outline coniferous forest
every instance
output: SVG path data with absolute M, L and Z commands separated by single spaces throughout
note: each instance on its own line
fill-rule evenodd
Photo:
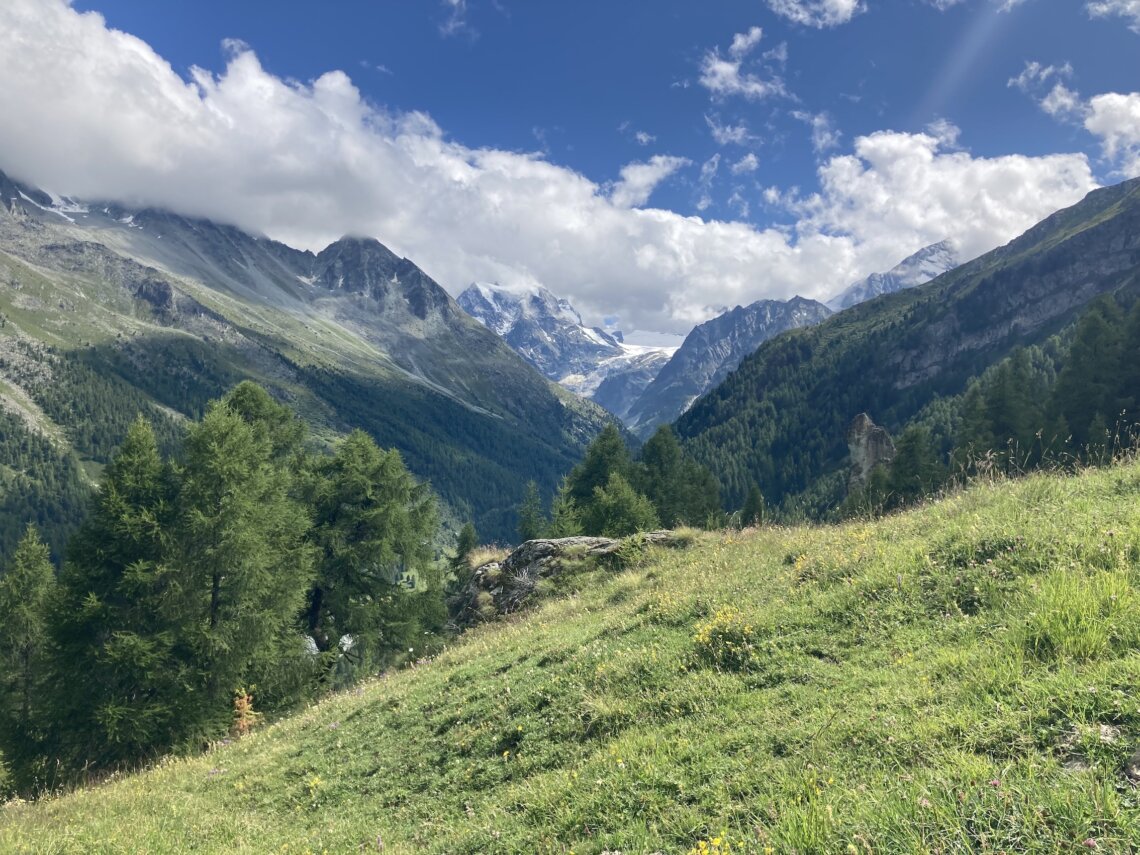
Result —
M 0 628 L 0 747 L 16 788 L 29 791 L 71 782 L 79 772 L 129 766 L 170 751 L 190 749 L 226 735 L 235 724 L 235 707 L 246 717 L 282 711 L 363 674 L 435 650 L 445 626 L 441 581 L 433 567 L 437 522 L 435 497 L 408 473 L 398 453 L 381 449 L 361 431 L 345 436 L 329 453 L 313 452 L 300 419 L 253 383 L 244 383 L 208 407 L 171 454 L 163 454 L 151 422 L 139 417 L 111 458 L 55 573 L 36 525 L 28 525 L 0 578 L 0 604 L 8 617 Z

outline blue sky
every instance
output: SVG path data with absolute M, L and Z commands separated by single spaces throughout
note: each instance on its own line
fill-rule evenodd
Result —
M 1135 0 L 728 0 L 717 2 L 582 0 L 574 4 L 515 0 L 414 0 L 149 3 L 138 0 L 8 0 L 0 19 L 0 108 L 18 127 L 0 128 L 0 167 L 63 192 L 155 204 L 226 220 L 314 249 L 346 231 L 369 233 L 412 257 L 454 293 L 474 278 L 521 286 L 543 284 L 575 301 L 589 318 L 618 314 L 633 328 L 679 331 L 727 306 L 767 296 L 827 296 L 860 275 L 886 268 L 923 245 L 949 237 L 969 257 L 999 244 L 1096 185 L 1140 173 L 1140 4 Z

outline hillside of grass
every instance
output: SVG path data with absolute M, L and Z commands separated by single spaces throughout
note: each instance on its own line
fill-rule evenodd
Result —
M 1037 475 L 1016 482 L 980 483 L 929 506 L 877 522 L 705 535 L 687 550 L 650 553 L 644 563 L 625 571 L 589 570 L 560 586 L 563 593 L 519 617 L 473 630 L 436 660 L 389 675 L 194 759 L 180 759 L 79 792 L 0 808 L 0 852 L 90 852 L 682 853 L 1131 852 L 1140 840 L 1140 793 L 1129 773 L 1140 734 L 1140 466 L 1132 463 L 1069 477 Z

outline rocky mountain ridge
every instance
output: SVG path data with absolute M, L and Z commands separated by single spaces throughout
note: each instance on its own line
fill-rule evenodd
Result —
M 189 416 L 240 379 L 255 379 L 295 405 L 325 438 L 353 427 L 364 427 L 383 445 L 400 449 L 413 473 L 430 480 L 459 518 L 471 518 L 487 537 L 507 535 L 513 526 L 513 511 L 530 476 L 550 491 L 607 418 L 601 409 L 574 397 L 540 376 L 493 333 L 467 315 L 444 290 L 410 260 L 400 258 L 373 238 L 345 237 L 317 253 L 298 250 L 226 225 L 151 209 L 133 210 L 115 203 L 64 201 L 0 175 L 0 279 L 10 286 L 0 292 L 0 309 L 7 319 L 0 336 L 58 350 L 108 382 L 122 383 L 160 408 Z M 19 393 L 5 394 L 5 404 L 18 408 Z M 58 424 L 63 435 L 81 429 L 77 424 Z M 25 400 L 47 393 L 20 387 Z
M 788 330 L 816 324 L 831 315 L 831 311 L 819 302 L 797 296 L 788 301 L 760 300 L 743 307 L 739 306 L 694 328 L 674 355 L 631 406 L 627 416 L 627 424 L 640 436 L 648 436 L 657 426 L 671 422 L 684 413 L 696 399 L 717 385 L 763 342 Z

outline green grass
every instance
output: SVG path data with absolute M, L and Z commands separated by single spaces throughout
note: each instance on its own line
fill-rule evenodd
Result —
M 1140 844 L 1140 794 L 1121 772 L 1140 740 L 1140 466 L 1131 464 L 1072 477 L 1034 476 L 1015 483 L 980 484 L 939 503 L 879 522 L 704 536 L 685 551 L 652 552 L 647 563 L 620 573 L 589 571 L 576 579 L 576 590 L 511 621 L 476 629 L 434 661 L 379 679 L 198 758 L 169 760 L 152 770 L 71 794 L 0 808 L 0 852 L 377 852 L 420 853 L 720 853 L 1129 852 Z

